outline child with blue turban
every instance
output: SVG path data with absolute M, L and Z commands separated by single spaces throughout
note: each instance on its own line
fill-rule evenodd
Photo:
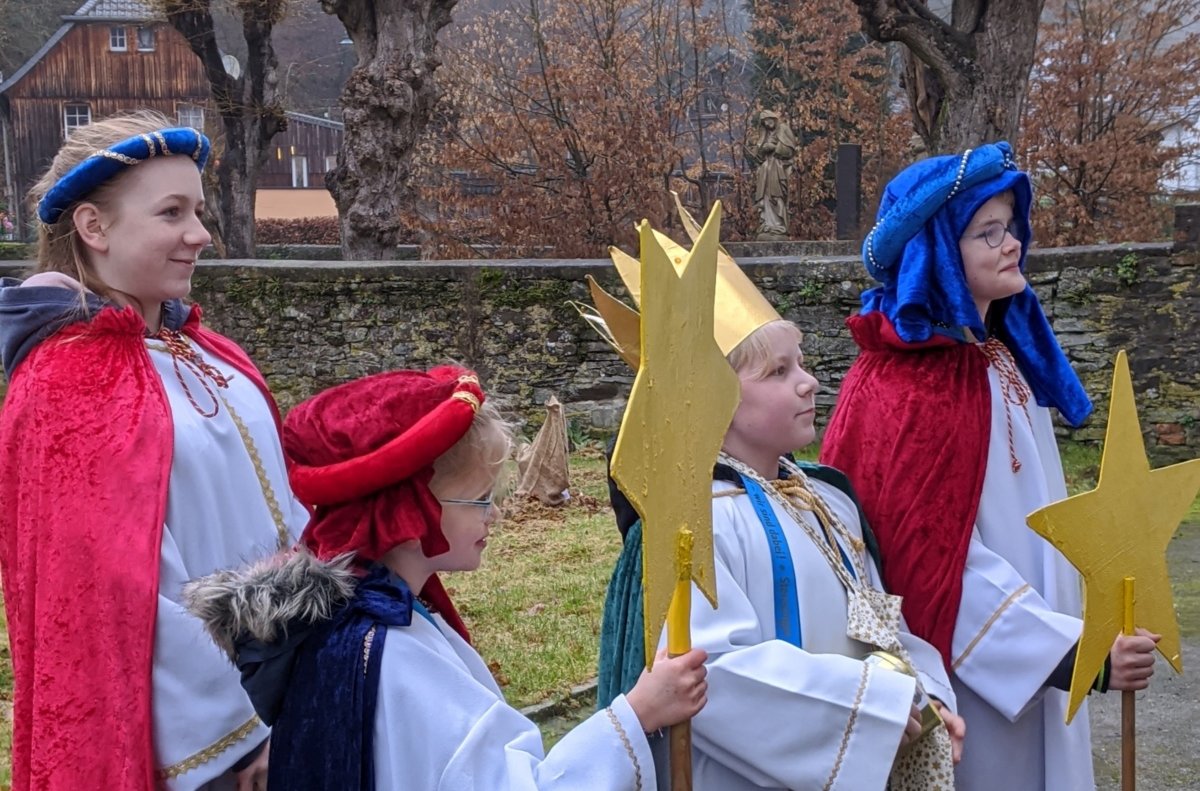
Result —
M 822 446 L 822 461 L 843 470 L 851 480 L 879 540 L 885 584 L 904 599 L 903 612 L 911 629 L 941 651 L 969 734 L 956 773 L 957 788 L 969 791 L 1094 789 L 1087 712 L 1064 725 L 1067 695 L 1082 625 L 1079 575 L 1054 548 L 1025 525 L 1025 515 L 1067 494 L 1049 409 L 1054 406 L 1071 425 L 1078 425 L 1091 413 L 1091 403 L 1061 349 L 1023 270 L 1030 241 L 1031 181 L 1015 166 L 1010 146 L 1003 142 L 918 162 L 894 177 L 881 199 L 877 223 L 863 243 L 863 257 L 869 273 L 882 284 L 862 294 L 863 310 L 847 323 L 862 352 L 846 376 Z M 1140 630 L 1137 636 L 1118 637 L 1095 689 L 1144 689 L 1152 673 L 1155 636 Z

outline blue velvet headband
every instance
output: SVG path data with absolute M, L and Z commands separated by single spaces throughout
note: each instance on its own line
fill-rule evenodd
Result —
M 203 170 L 211 149 L 210 140 L 204 135 L 191 127 L 161 129 L 157 131 L 128 138 L 108 148 L 96 151 L 61 177 L 38 203 L 38 214 L 43 223 L 52 224 L 72 205 L 115 176 L 125 168 L 156 156 L 187 155 L 195 161 L 198 169 Z
M 1016 168 L 1009 144 L 999 141 L 956 155 L 934 157 L 915 163 L 897 175 L 885 188 L 875 226 L 863 242 L 863 261 L 869 273 L 883 285 L 862 293 L 863 312 L 883 311 L 902 340 L 912 343 L 927 341 L 934 333 L 966 342 L 965 327 L 975 339 L 984 339 L 988 332 L 973 299 L 963 271 L 959 241 L 977 210 L 991 197 L 1008 191 L 1014 195 L 1014 218 L 1022 245 L 1020 265 L 1023 271 L 1032 236 L 1029 221 L 1033 190 L 1027 175 Z M 1015 356 L 1041 405 L 1057 407 L 1070 424 L 1078 425 L 1091 413 L 1091 403 L 1061 349 L 1031 287 L 1027 285 L 1023 292 L 997 303 L 995 332 Z

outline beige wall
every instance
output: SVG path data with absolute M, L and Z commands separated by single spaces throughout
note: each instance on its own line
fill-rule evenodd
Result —
M 309 188 L 307 189 L 259 189 L 256 194 L 255 215 L 256 219 L 291 219 L 309 217 L 337 217 L 337 211 L 332 196 L 325 188 Z

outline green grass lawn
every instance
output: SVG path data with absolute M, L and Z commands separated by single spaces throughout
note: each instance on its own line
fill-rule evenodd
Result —
M 480 571 L 447 575 L 446 584 L 473 635 L 475 646 L 492 667 L 512 705 L 521 706 L 561 694 L 595 675 L 600 617 L 606 584 L 622 543 L 608 506 L 604 460 L 596 448 L 589 447 L 571 457 L 573 499 L 564 508 L 549 508 L 533 504 L 513 504 L 493 533 Z M 4 714 L 0 729 L 0 789 L 8 784 L 8 755 L 11 736 L 11 673 L 6 631 L 0 635 L 0 705 Z M 1090 446 L 1066 445 L 1063 449 L 1064 468 L 1071 493 L 1094 487 L 1099 463 L 1099 449 Z M 1200 612 L 1200 579 L 1176 579 L 1177 603 L 1185 622 L 1196 623 Z M 1200 534 L 1200 498 L 1193 505 L 1179 539 Z

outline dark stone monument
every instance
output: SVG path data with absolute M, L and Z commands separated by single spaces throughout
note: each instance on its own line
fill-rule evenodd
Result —
M 1194 203 L 1187 203 L 1175 205 L 1175 223 L 1174 246 L 1177 251 L 1195 251 L 1200 250 L 1200 204 Z
M 836 240 L 857 240 L 860 233 L 861 181 L 861 146 L 856 144 L 839 144 L 837 151 L 835 169 Z

